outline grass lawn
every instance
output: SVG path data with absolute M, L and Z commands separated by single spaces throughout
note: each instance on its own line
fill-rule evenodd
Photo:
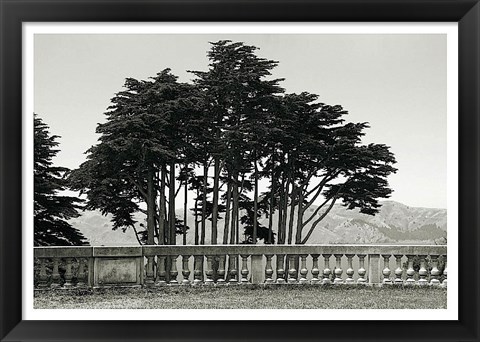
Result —
M 259 287 L 228 286 L 222 287 L 164 287 L 151 289 L 139 288 L 118 288 L 87 290 L 57 290 L 35 291 L 34 298 L 34 309 L 41 309 L 445 309 L 447 305 L 447 290 L 440 288 L 390 288 L 333 286 L 326 288 L 322 286 L 295 286 L 285 285 L 265 288 Z

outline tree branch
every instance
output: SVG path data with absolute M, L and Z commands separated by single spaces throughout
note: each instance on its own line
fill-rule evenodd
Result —
M 140 246 L 141 245 L 142 245 L 141 241 L 138 236 L 138 233 L 135 227 L 135 225 L 131 225 L 132 229 L 134 230 L 135 236 Z
M 180 182 L 180 184 L 176 191 L 174 197 L 175 195 L 175 199 L 177 197 L 178 193 L 179 193 L 181 188 L 182 188 L 182 182 Z
M 328 176 L 329 175 L 326 175 L 319 184 L 315 194 L 313 198 L 306 204 L 304 208 L 305 210 L 309 208 L 315 201 L 319 196 L 321 193 L 321 192 L 328 181 L 331 180 Z
M 155 212 L 154 216 L 158 223 L 159 221 L 160 223 L 160 218 L 158 212 L 158 207 L 156 203 L 155 208 Z M 146 215 L 147 215 L 147 211 L 143 209 L 140 209 L 139 207 L 139 211 Z
M 302 240 L 301 244 L 305 244 L 306 243 L 313 232 L 318 223 L 326 216 L 333 207 L 333 206 L 338 198 L 339 197 L 335 196 L 334 195 L 333 200 L 329 207 L 320 217 L 320 218 L 313 223 L 305 238 L 305 239 Z
M 328 181 L 332 180 L 339 175 L 339 171 L 338 171 L 334 173 L 329 175 L 329 173 L 327 173 L 320 183 L 315 187 L 318 187 L 317 191 L 313 198 L 308 202 L 304 208 L 305 210 L 309 208 L 311 206 L 321 193 L 321 192 Z M 313 190 L 307 195 L 310 195 L 314 190 Z
M 309 219 L 302 224 L 303 228 L 304 227 L 316 216 L 320 209 L 324 207 L 331 199 L 332 198 L 328 198 L 319 206 L 317 208 L 309 218 Z
M 321 182 L 315 186 L 312 190 L 308 191 L 305 195 L 306 198 L 312 194 L 314 192 L 322 185 Z
M 132 183 L 136 186 L 138 190 L 146 202 L 148 197 L 147 194 L 141 185 L 130 176 L 128 176 L 128 177 Z

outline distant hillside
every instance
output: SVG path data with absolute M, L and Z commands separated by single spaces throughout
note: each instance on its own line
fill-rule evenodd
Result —
M 342 205 L 336 205 L 323 221 L 317 227 L 307 243 L 402 243 L 406 244 L 415 243 L 422 243 L 431 244 L 445 239 L 447 232 L 447 210 L 426 208 L 410 207 L 394 201 L 383 201 L 381 211 L 375 216 L 361 214 L 357 211 L 347 210 Z M 77 218 L 70 220 L 70 223 L 84 234 L 92 245 L 138 245 L 133 229 L 112 231 L 109 217 L 102 216 L 98 211 L 87 211 Z M 191 244 L 194 240 L 193 233 L 193 225 L 194 219 L 191 214 L 188 218 L 188 224 L 191 228 L 187 236 L 187 243 Z M 223 220 L 219 221 L 218 241 L 222 241 L 223 231 Z M 207 224 L 206 242 L 210 243 L 210 226 Z M 266 226 L 268 225 L 268 218 L 262 218 L 261 223 Z M 183 208 L 177 210 L 178 217 L 183 217 Z M 276 228 L 279 216 L 275 214 L 273 220 Z M 144 215 L 138 215 L 138 222 L 144 222 Z M 306 212 L 306 216 L 314 211 L 316 207 L 312 207 Z M 304 228 L 305 233 L 309 229 L 310 224 Z

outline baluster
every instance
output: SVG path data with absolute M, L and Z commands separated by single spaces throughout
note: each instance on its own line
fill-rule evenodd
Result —
M 238 274 L 238 266 L 237 268 L 238 260 L 238 256 L 236 255 L 229 255 L 229 269 L 230 267 L 229 275 L 230 273 L 229 285 L 238 285 L 238 283 L 239 283 L 237 278 Z
M 153 286 L 154 286 L 154 257 L 152 256 L 148 256 L 147 259 L 146 271 L 145 286 L 149 288 Z
M 323 271 L 323 277 L 322 284 L 326 285 L 330 285 L 331 283 L 331 278 L 330 280 L 331 272 L 330 266 L 329 264 L 329 260 L 331 256 L 331 254 L 323 254 L 324 259 L 324 263 L 325 267 Z
M 222 255 L 218 257 L 219 263 L 218 271 L 217 272 L 217 285 L 221 285 L 220 286 L 225 284 L 225 266 L 226 256 L 224 255 Z
M 81 288 L 86 287 L 86 270 L 85 272 L 86 266 L 86 260 L 83 258 L 79 258 L 78 261 L 79 265 L 78 268 L 77 283 L 77 287 Z
M 66 266 L 66 270 L 64 275 L 65 281 L 63 286 L 65 287 L 63 288 L 69 288 L 73 287 L 72 280 L 73 276 L 72 267 L 72 258 L 68 257 L 70 258 L 65 258 Z
M 295 260 L 296 256 L 294 255 L 290 255 L 288 256 L 289 260 L 289 268 L 288 272 L 289 276 L 288 281 L 289 284 L 296 284 L 297 282 L 296 275 L 297 277 L 297 271 L 295 267 Z
M 199 255 L 195 255 L 194 258 L 194 278 L 193 285 L 197 286 L 198 285 L 202 285 L 203 283 L 202 277 L 203 273 L 202 264 L 203 266 L 203 256 Z
M 319 254 L 312 254 L 313 265 L 312 266 L 312 272 L 311 270 L 312 275 L 311 284 L 317 284 L 321 281 L 320 280 L 318 277 L 319 273 L 320 273 L 318 264 L 318 260 Z
M 55 257 L 54 259 L 53 257 L 53 262 L 52 279 L 51 288 L 56 288 L 60 287 L 60 283 L 59 264 L 59 258 Z
M 214 285 L 213 274 L 214 274 L 213 269 L 213 260 L 214 256 L 210 255 L 208 255 L 207 257 L 206 255 L 207 261 L 207 265 L 205 274 L 206 274 L 205 286 L 206 285 Z
M 442 284 L 441 283 L 442 287 L 448 288 L 447 287 L 447 255 L 445 255 L 444 258 L 444 264 L 445 262 L 444 267 L 443 274 L 444 278 Z
M 358 254 L 359 262 L 359 268 L 358 273 L 359 277 L 357 280 L 357 284 L 365 285 L 367 281 L 367 280 L 365 277 L 366 273 L 365 264 L 365 259 L 366 255 L 364 254 Z
M 427 272 L 425 261 L 426 255 L 419 255 L 420 261 L 419 278 L 418 283 L 420 286 L 424 286 L 428 284 L 428 282 L 426 278 L 428 274 L 428 270 Z
M 440 284 L 439 278 L 440 272 L 438 268 L 438 255 L 431 255 L 432 269 L 430 275 L 431 273 L 430 285 L 435 286 L 439 286 Z
M 343 271 L 341 267 L 341 259 L 343 255 L 344 254 L 334 254 L 334 255 L 336 259 L 336 267 L 334 271 L 335 276 L 334 283 L 335 285 L 343 284 L 342 275 Z
M 38 287 L 41 288 L 46 288 L 48 285 L 48 276 L 46 270 L 46 262 L 45 258 L 39 258 L 40 265 L 40 269 Z
M 394 284 L 397 285 L 403 285 L 403 278 L 402 280 L 403 274 L 403 269 L 401 263 L 401 259 L 403 255 L 397 255 L 397 254 L 393 256 L 396 258 L 396 268 L 394 272 L 395 273 L 395 277 Z
M 276 255 L 276 267 L 277 271 L 276 272 L 277 276 L 276 283 L 279 284 L 285 284 L 285 278 L 284 259 L 285 255 Z
M 182 255 L 182 277 L 183 275 L 182 285 L 190 285 L 190 281 L 189 278 L 191 271 L 190 273 L 188 262 L 189 264 L 189 261 L 190 255 Z
M 265 276 L 265 283 L 268 284 L 272 284 L 273 282 L 273 276 L 272 259 L 273 255 L 271 254 L 266 254 L 265 257 L 266 257 Z
M 249 272 L 247 264 L 247 260 L 249 256 L 250 255 L 241 255 L 242 260 L 241 279 L 241 283 L 243 284 L 247 284 L 248 282 L 248 276 Z
M 177 263 L 176 265 L 178 255 L 174 255 L 172 256 L 171 257 L 171 263 L 170 278 L 169 285 L 173 285 L 174 286 L 178 285 L 177 276 L 178 276 Z
M 414 256 L 412 255 L 407 255 L 408 263 L 408 268 L 406 274 L 407 275 L 406 284 L 404 285 L 411 286 L 415 285 L 416 282 L 414 278 L 415 272 L 413 266 L 413 262 Z
M 355 254 L 346 254 L 348 267 L 346 271 L 347 279 L 346 277 L 345 283 L 348 284 L 352 284 L 354 283 L 354 279 L 353 278 L 354 272 L 352 264 L 352 259 L 354 255 Z
M 155 286 L 164 286 L 167 284 L 166 281 L 166 272 L 165 263 L 166 257 L 164 256 L 157 256 L 157 277 L 156 279 Z
M 389 267 L 389 260 L 391 256 L 390 254 L 384 254 L 382 256 L 384 260 L 384 267 L 382 273 L 384 278 L 383 279 L 382 284 L 386 285 L 390 285 L 392 284 L 392 280 L 390 279 L 391 271 Z
M 300 255 L 301 261 L 300 278 L 299 283 L 302 284 L 307 284 L 308 282 L 307 277 L 308 271 L 306 267 L 306 261 L 307 255 Z

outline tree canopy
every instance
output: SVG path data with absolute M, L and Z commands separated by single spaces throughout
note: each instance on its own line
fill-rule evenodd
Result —
M 85 238 L 80 231 L 72 227 L 67 221 L 68 220 L 79 216 L 78 209 L 80 209 L 81 200 L 75 197 L 60 195 L 59 193 L 67 189 L 67 181 L 65 176 L 70 169 L 63 167 L 54 166 L 52 160 L 60 150 L 56 149 L 59 144 L 56 140 L 60 137 L 56 135 L 50 135 L 48 125 L 44 123 L 38 115 L 34 113 L 34 243 L 36 246 L 55 245 L 82 245 L 86 244 Z
M 370 124 L 346 122 L 347 112 L 341 105 L 330 105 L 320 102 L 318 95 L 309 93 L 289 94 L 281 87 L 282 79 L 273 77 L 272 72 L 279 62 L 257 56 L 257 48 L 243 43 L 224 40 L 212 43 L 208 53 L 209 65 L 207 71 L 190 71 L 195 78 L 192 83 L 180 83 L 168 68 L 147 80 L 127 79 L 123 90 L 116 94 L 106 113 L 106 122 L 98 125 L 99 143 L 88 150 L 87 161 L 70 175 L 71 186 L 87 195 L 87 208 L 113 214 L 114 229 L 139 228 L 134 213 L 145 212 L 147 224 L 146 243 L 175 244 L 177 235 L 183 235 L 184 244 L 189 225 L 194 224 L 195 244 L 205 244 L 208 228 L 210 243 L 217 244 L 219 232 L 223 232 L 223 243 L 286 243 L 304 244 L 336 203 L 341 203 L 348 209 L 356 209 L 365 214 L 375 215 L 380 207 L 379 198 L 389 198 L 392 191 L 387 180 L 390 174 L 396 172 L 394 156 L 385 144 L 362 144 L 362 138 Z M 183 219 L 176 214 L 176 196 L 184 189 Z M 188 198 L 193 192 L 194 207 L 187 210 Z M 194 222 L 188 222 L 188 212 L 193 212 Z

